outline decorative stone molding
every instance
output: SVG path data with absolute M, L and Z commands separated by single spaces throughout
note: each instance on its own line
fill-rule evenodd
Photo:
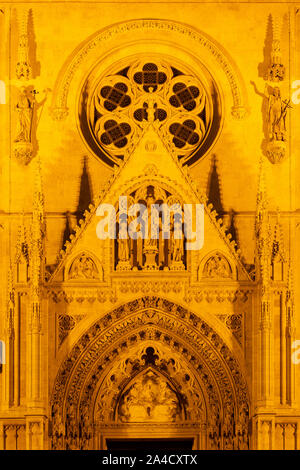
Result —
M 59 314 L 57 315 L 58 327 L 58 343 L 60 347 L 64 340 L 68 335 L 69 333 L 85 316 L 86 315 L 73 315 L 63 314 Z
M 232 59 L 224 52 L 223 48 L 203 33 L 196 30 L 183 24 L 165 20 L 155 20 L 145 19 L 130 21 L 113 26 L 96 34 L 85 42 L 81 48 L 75 52 L 70 60 L 65 65 L 56 83 L 51 111 L 52 117 L 61 119 L 65 117 L 68 109 L 67 103 L 70 86 L 74 76 L 81 64 L 89 55 L 93 50 L 107 44 L 109 45 L 109 40 L 120 34 L 127 33 L 137 30 L 153 31 L 153 34 L 157 36 L 160 31 L 178 35 L 178 43 L 180 43 L 180 35 L 195 42 L 195 50 L 203 49 L 208 52 L 220 67 L 226 76 L 231 90 L 233 102 L 232 113 L 233 117 L 240 119 L 245 115 L 244 87 L 242 86 L 240 78 Z
M 96 301 L 103 303 L 109 301 L 113 303 L 116 302 L 116 290 L 108 287 L 100 289 L 91 289 L 81 288 L 73 289 L 69 288 L 61 289 L 52 289 L 48 291 L 48 295 L 55 303 L 64 302 L 68 304 L 75 302 L 81 303 L 86 302 L 92 303 Z
M 217 315 L 217 316 L 233 334 L 236 338 L 242 347 L 243 343 L 243 336 L 244 318 L 243 314 L 232 314 L 228 315 L 220 314 L 221 315 Z
M 204 289 L 190 287 L 192 288 L 186 288 L 184 300 L 188 303 L 194 300 L 198 303 L 204 302 L 211 303 L 216 302 L 220 303 L 224 302 L 235 303 L 241 302 L 242 303 L 246 303 L 249 299 L 253 291 L 249 289 L 223 289 L 225 288 L 216 289 L 212 287 L 211 289 Z

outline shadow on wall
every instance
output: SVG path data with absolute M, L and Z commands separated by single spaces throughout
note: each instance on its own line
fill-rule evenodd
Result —
M 221 187 L 220 178 L 217 165 L 217 159 L 216 155 L 213 155 L 212 159 L 210 172 L 209 172 L 207 188 L 208 204 L 211 203 L 214 209 L 217 213 L 217 218 L 223 218 L 227 215 L 229 216 L 228 223 L 228 228 L 226 232 L 231 234 L 233 240 L 235 240 L 238 246 L 238 234 L 236 226 L 235 221 L 236 212 L 231 208 L 228 213 L 225 211 L 222 200 Z
M 62 249 L 64 249 L 65 242 L 69 240 L 71 234 L 74 234 L 74 224 L 73 219 L 75 215 L 76 219 L 76 223 L 78 224 L 80 219 L 82 219 L 85 211 L 89 209 L 89 205 L 93 202 L 92 190 L 91 181 L 90 175 L 88 169 L 88 160 L 86 156 L 83 159 L 83 166 L 80 181 L 79 194 L 77 207 L 75 212 L 73 213 L 69 211 L 65 212 L 66 221 L 62 239 Z
M 28 37 L 28 49 L 29 63 L 31 64 L 32 70 L 32 78 L 34 79 L 40 76 L 41 70 L 41 65 L 39 61 L 37 61 L 37 57 L 36 53 L 37 45 L 35 37 L 34 26 L 33 13 L 31 8 L 28 13 L 27 31 Z
M 91 181 L 90 176 L 87 165 L 87 157 L 85 156 L 83 160 L 83 168 L 80 180 L 80 186 L 78 203 L 76 213 L 77 224 L 83 217 L 84 213 L 89 207 L 93 200 L 92 193 Z
M 265 39 L 263 53 L 263 60 L 262 62 L 258 64 L 258 76 L 262 78 L 267 79 L 266 78 L 271 61 L 271 56 L 273 37 L 272 16 L 271 17 L 271 13 L 268 18 Z
M 217 167 L 217 159 L 216 155 L 213 155 L 212 160 L 210 171 L 208 178 L 207 193 L 208 199 L 208 203 L 213 204 L 213 208 L 217 211 L 218 217 L 223 217 L 224 213 L 224 208 L 222 202 L 221 192 L 220 181 L 219 175 Z

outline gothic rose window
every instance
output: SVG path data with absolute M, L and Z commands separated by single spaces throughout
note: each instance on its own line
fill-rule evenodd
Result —
M 207 150 L 215 138 L 219 125 L 218 110 L 215 111 L 217 92 L 211 87 L 209 91 L 204 83 L 191 71 L 184 66 L 171 63 L 156 56 L 155 60 L 141 60 L 137 59 L 129 61 L 126 67 L 114 68 L 113 72 L 108 72 L 98 80 L 94 79 L 95 84 L 82 98 L 81 128 L 84 136 L 91 149 L 104 160 L 113 166 L 124 160 L 132 151 L 134 142 L 138 142 L 149 126 L 153 126 L 166 145 L 171 147 L 182 163 L 191 164 L 202 156 Z

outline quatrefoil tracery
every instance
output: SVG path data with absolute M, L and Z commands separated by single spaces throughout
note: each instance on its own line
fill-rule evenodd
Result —
M 114 74 L 104 76 L 95 88 L 89 100 L 89 127 L 95 141 L 100 148 L 116 162 L 120 157 L 124 158 L 147 126 L 151 123 L 163 137 L 165 142 L 172 147 L 179 157 L 187 159 L 197 151 L 209 133 L 212 121 L 213 111 L 209 95 L 200 80 L 195 76 L 173 67 L 164 60 L 137 60 L 127 67 Z

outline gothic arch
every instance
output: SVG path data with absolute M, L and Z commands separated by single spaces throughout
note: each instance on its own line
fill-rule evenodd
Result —
M 68 96 L 71 84 L 77 71 L 83 62 L 91 69 L 99 59 L 99 47 L 104 59 L 113 48 L 119 52 L 121 40 L 123 50 L 126 45 L 133 44 L 131 32 L 135 31 L 135 36 L 144 30 L 153 31 L 155 35 L 155 42 L 170 45 L 174 48 L 183 48 L 182 44 L 185 43 L 185 49 L 192 58 L 190 51 L 200 50 L 195 59 L 205 64 L 204 56 L 220 73 L 225 74 L 232 96 L 232 116 L 239 119 L 246 115 L 246 94 L 244 85 L 239 72 L 233 60 L 221 45 L 204 33 L 181 23 L 167 20 L 139 19 L 116 24 L 94 34 L 75 49 L 64 65 L 57 79 L 54 89 L 52 107 L 52 116 L 56 119 L 64 119 L 68 113 Z M 137 39 L 136 44 L 140 43 L 143 38 Z M 169 37 L 166 41 L 166 31 Z M 115 41 L 116 37 L 119 41 Z
M 165 374 L 166 379 L 172 382 L 174 388 L 183 394 L 182 400 L 197 409 L 202 406 L 191 405 L 191 400 L 197 396 L 205 402 L 203 408 L 206 419 L 205 426 L 207 448 L 244 448 L 249 446 L 248 426 L 249 406 L 249 396 L 246 381 L 240 365 L 220 336 L 204 321 L 184 308 L 164 299 L 153 297 L 145 297 L 127 303 L 117 308 L 92 325 L 81 337 L 62 364 L 56 377 L 51 399 L 51 411 L 53 423 L 52 438 L 54 448 L 75 447 L 90 448 L 93 435 L 93 418 L 89 411 L 95 408 L 96 399 L 106 387 L 110 395 L 103 395 L 103 401 L 109 409 L 103 412 L 103 420 L 106 426 L 110 423 L 113 403 L 117 403 L 122 391 L 128 382 L 134 378 L 135 373 L 141 372 L 144 366 L 151 366 L 154 373 Z M 157 362 L 147 364 L 137 352 L 138 348 L 145 352 L 149 347 L 157 354 Z M 174 377 L 174 364 L 181 362 L 186 365 L 189 373 L 185 374 L 177 369 Z M 191 378 L 194 385 L 194 391 L 188 397 L 186 392 Z M 185 424 L 193 425 L 193 420 L 186 414 Z M 113 372 L 115 364 L 118 364 L 119 375 Z M 67 423 L 65 431 L 61 426 L 62 421 Z

